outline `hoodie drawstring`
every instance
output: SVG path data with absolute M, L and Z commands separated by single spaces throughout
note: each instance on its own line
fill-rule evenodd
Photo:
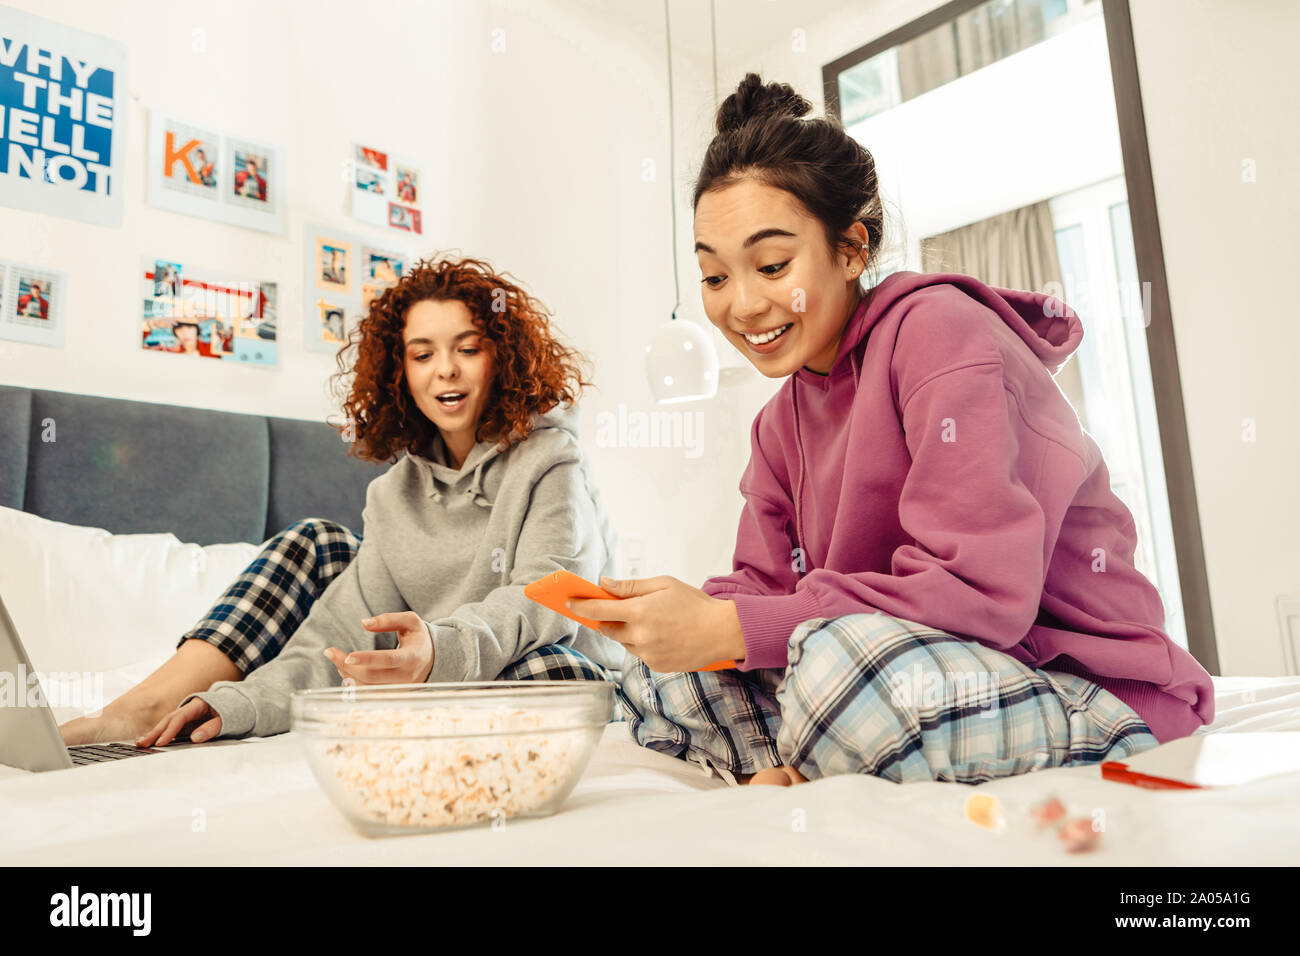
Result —
M 481 464 L 475 469 L 473 478 L 468 492 L 474 496 L 474 503 L 485 508 L 492 508 L 492 502 L 487 498 L 483 492 L 482 484 L 483 476 L 483 465 Z
M 806 463 L 800 429 L 797 402 L 797 396 L 799 383 L 796 377 L 792 382 L 791 394 L 796 447 L 799 458 L 799 468 L 794 490 L 795 530 L 796 538 L 795 547 L 803 548 L 802 540 L 801 503 Z
M 490 509 L 493 505 L 492 501 L 485 495 L 483 487 L 484 468 L 485 462 L 476 467 L 470 484 L 464 493 L 472 495 L 474 503 L 481 507 Z M 441 503 L 445 504 L 447 499 L 445 492 L 441 490 L 438 479 L 430 473 L 429 478 L 432 489 L 429 494 L 432 499 Z

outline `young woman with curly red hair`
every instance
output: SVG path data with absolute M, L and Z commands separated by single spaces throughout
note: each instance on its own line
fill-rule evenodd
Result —
M 339 355 L 336 376 L 354 457 L 395 464 L 369 485 L 363 515 L 365 538 L 327 519 L 303 519 L 273 537 L 201 621 L 181 638 L 175 655 L 149 678 L 107 706 L 101 718 L 75 720 L 62 727 L 67 742 L 134 738 L 143 746 L 166 744 L 189 728 L 191 741 L 287 731 L 289 696 L 294 689 L 335 685 L 350 677 L 360 684 L 523 679 L 619 679 L 625 654 L 620 645 L 524 598 L 523 585 L 561 568 L 591 579 L 612 570 L 614 538 L 578 440 L 576 396 L 582 385 L 581 356 L 555 340 L 543 306 L 479 259 L 427 259 L 375 300 Z

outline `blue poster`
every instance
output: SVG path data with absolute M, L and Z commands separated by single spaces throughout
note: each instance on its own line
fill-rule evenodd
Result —
M 125 89 L 125 47 L 120 43 L 0 6 L 0 203 L 7 205 L 114 226 L 121 222 L 123 133 Z

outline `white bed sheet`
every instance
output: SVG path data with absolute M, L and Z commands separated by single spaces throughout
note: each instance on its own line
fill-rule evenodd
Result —
M 989 782 L 980 789 L 1022 806 L 1053 792 L 1079 812 L 1105 811 L 1106 828 L 1097 851 L 1068 855 L 1046 836 L 988 833 L 965 820 L 963 806 L 973 787 L 942 782 L 899 786 L 870 776 L 838 776 L 792 787 L 732 787 L 693 764 L 635 746 L 623 722 L 608 725 L 591 764 L 562 810 L 547 819 L 506 821 L 506 826 L 382 839 L 366 838 L 352 829 L 319 789 L 292 734 L 236 744 L 211 745 L 54 773 L 32 774 L 0 766 L 0 863 L 14 865 L 286 864 L 290 865 L 495 864 L 774 864 L 1293 865 L 1300 862 L 1300 774 L 1276 776 L 1235 788 L 1210 791 L 1151 791 L 1101 780 L 1098 767 L 1061 768 Z M 1217 720 L 1199 733 L 1300 731 L 1300 677 L 1281 678 L 1216 678 Z

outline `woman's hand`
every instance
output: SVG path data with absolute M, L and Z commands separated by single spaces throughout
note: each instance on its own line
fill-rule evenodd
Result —
M 663 673 L 699 670 L 721 660 L 741 660 L 746 653 L 734 602 L 715 598 L 673 577 L 664 575 L 650 578 L 619 581 L 602 576 L 600 585 L 622 600 L 572 599 L 567 606 L 577 615 L 601 621 L 600 632 L 616 641 L 642 660 L 652 670 Z
M 148 732 L 136 740 L 137 747 L 162 747 L 173 741 L 183 729 L 190 728 L 189 739 L 195 744 L 217 737 L 221 731 L 222 721 L 205 701 L 196 697 L 166 715 Z
M 412 611 L 381 614 L 361 621 L 368 631 L 383 633 L 393 631 L 397 633 L 398 648 L 390 650 L 354 651 L 346 654 L 334 647 L 327 648 L 323 653 L 336 667 L 342 679 L 352 678 L 357 684 L 425 683 L 432 670 L 434 659 L 434 647 L 428 628 L 418 614 Z

